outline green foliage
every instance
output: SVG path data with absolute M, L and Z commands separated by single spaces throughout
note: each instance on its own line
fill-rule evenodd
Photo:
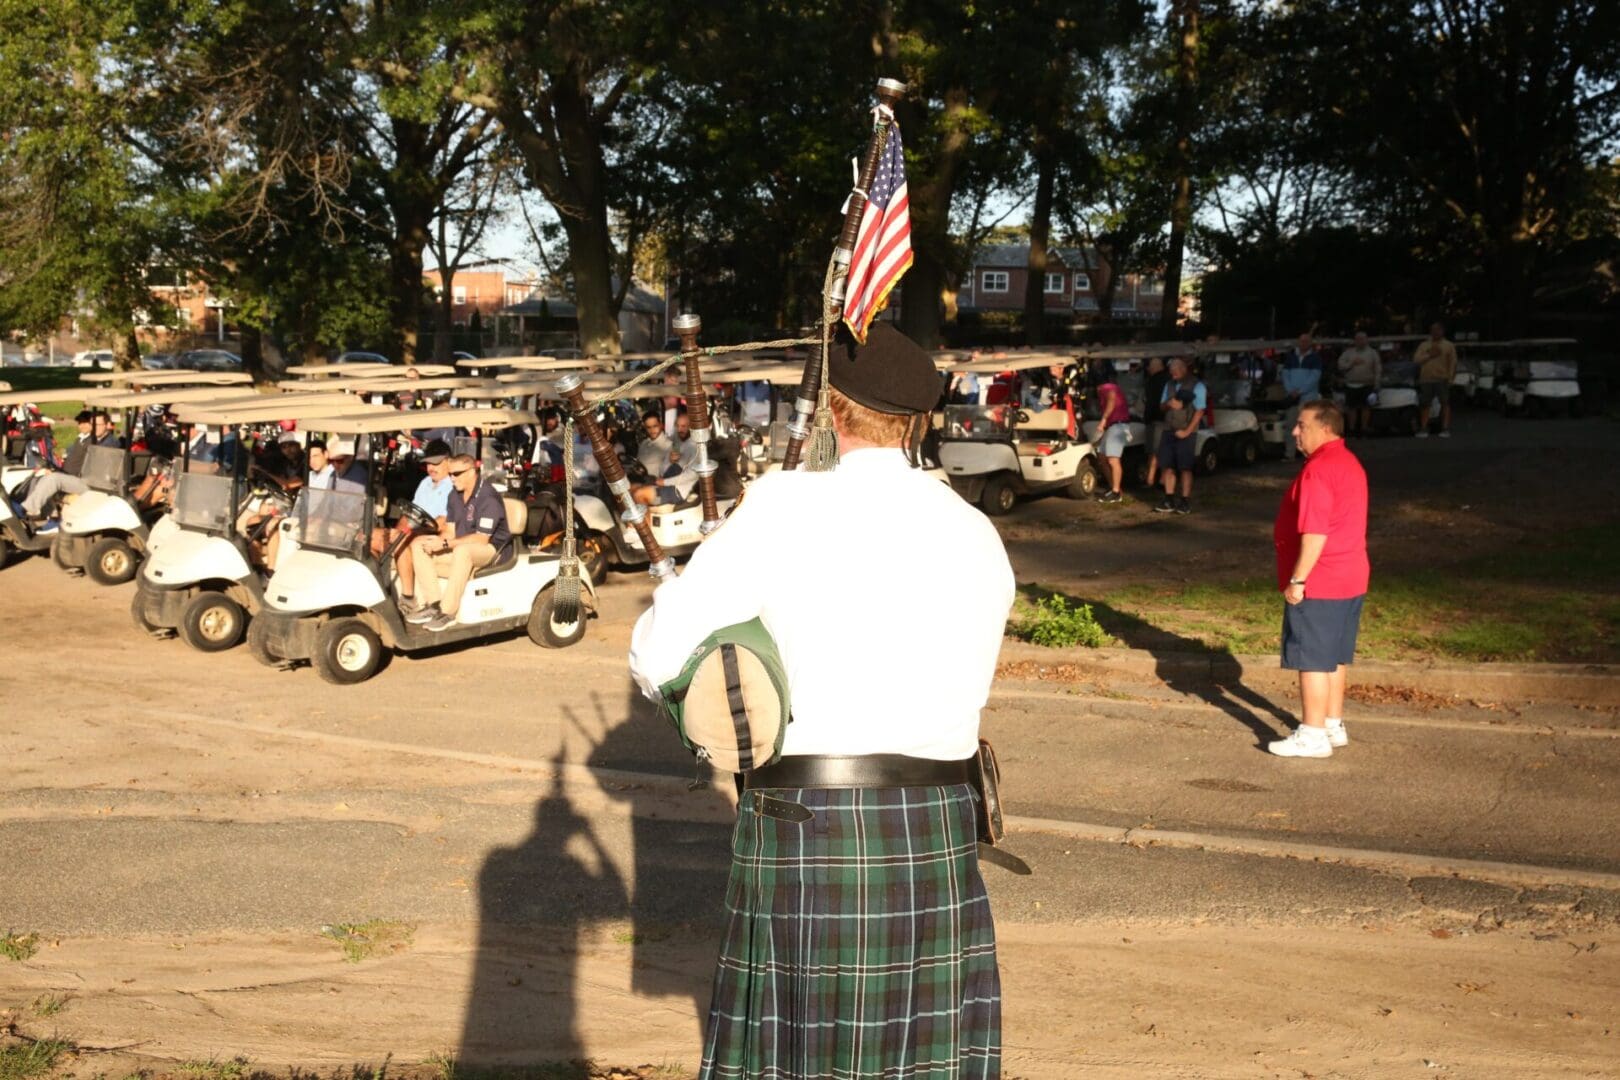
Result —
M 409 947 L 414 937 L 414 927 L 401 921 L 374 918 L 360 923 L 344 923 L 322 926 L 322 934 L 338 942 L 348 963 L 357 963 L 372 956 L 380 949 L 396 953 Z
M 1068 598 L 1060 594 L 1053 594 L 1033 603 L 1026 615 L 1009 622 L 1009 632 L 1019 640 L 1051 648 L 1070 648 L 1078 646 L 1090 648 L 1106 647 L 1114 643 L 1112 638 L 1097 622 L 1090 604 L 1072 606 Z
M 8 931 L 0 940 L 0 955 L 17 962 L 26 961 L 38 952 L 39 935 L 32 933 L 19 933 Z
M 77 1048 L 71 1041 L 57 1037 L 25 1041 L 0 1046 L 0 1080 L 25 1080 L 49 1074 L 63 1055 L 73 1052 Z

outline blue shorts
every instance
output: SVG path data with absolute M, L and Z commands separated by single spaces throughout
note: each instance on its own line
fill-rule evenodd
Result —
M 1364 595 L 1348 599 L 1306 599 L 1293 606 L 1285 603 L 1282 632 L 1281 665 L 1284 669 L 1308 672 L 1334 672 L 1338 666 L 1352 664 L 1357 640 Z
M 1195 465 L 1197 436 L 1196 432 L 1184 439 L 1178 438 L 1175 430 L 1168 428 L 1163 432 L 1157 454 L 1158 463 L 1161 469 L 1183 471 L 1192 471 Z
M 1101 449 L 1103 456 L 1109 458 L 1118 458 L 1122 457 L 1126 447 L 1129 443 L 1131 434 L 1128 425 L 1123 422 L 1116 422 L 1104 430 Z

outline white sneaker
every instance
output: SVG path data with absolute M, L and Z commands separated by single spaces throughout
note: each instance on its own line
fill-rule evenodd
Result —
M 1442 430 L 1439 434 L 1439 438 L 1450 438 L 1451 434 L 1449 430 Z
M 1429 438 L 1429 432 L 1425 429 L 1415 433 L 1414 437 L 1420 439 Z
M 1302 724 L 1286 738 L 1271 742 L 1268 747 L 1270 754 L 1287 757 L 1326 758 L 1331 756 L 1333 751 L 1329 737 L 1323 729 L 1309 727 Z
M 1345 727 L 1342 722 L 1336 723 L 1329 722 L 1325 727 L 1330 745 L 1335 748 L 1341 748 L 1347 746 L 1349 741 Z

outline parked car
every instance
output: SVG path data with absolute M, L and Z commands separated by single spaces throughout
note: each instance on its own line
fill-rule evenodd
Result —
M 243 362 L 240 356 L 225 350 L 217 349 L 198 349 L 183 352 L 176 355 L 173 362 L 173 367 L 181 370 L 238 372 L 243 370 Z
M 393 363 L 389 358 L 378 353 L 362 351 L 347 351 L 338 355 L 332 362 L 336 364 L 351 363 L 372 363 L 389 364 Z
M 165 353 L 153 353 L 142 357 L 141 365 L 144 370 L 168 370 L 175 368 L 175 358 L 173 354 Z
M 75 354 L 69 362 L 68 366 L 74 368 L 87 368 L 110 369 L 114 368 L 114 353 L 110 350 L 86 350 Z

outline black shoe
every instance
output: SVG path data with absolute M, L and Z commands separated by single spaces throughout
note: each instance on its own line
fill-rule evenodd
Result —
M 1154 507 L 1154 513 L 1170 513 L 1176 511 L 1176 505 L 1171 496 L 1165 496 L 1158 505 Z
M 1111 490 L 1105 492 L 1098 497 L 1098 502 L 1109 503 L 1116 503 L 1122 501 L 1122 497 L 1121 493 Z
M 1175 507 L 1175 512 L 1182 515 L 1190 514 L 1191 511 L 1189 498 L 1181 497 L 1178 501 Z

